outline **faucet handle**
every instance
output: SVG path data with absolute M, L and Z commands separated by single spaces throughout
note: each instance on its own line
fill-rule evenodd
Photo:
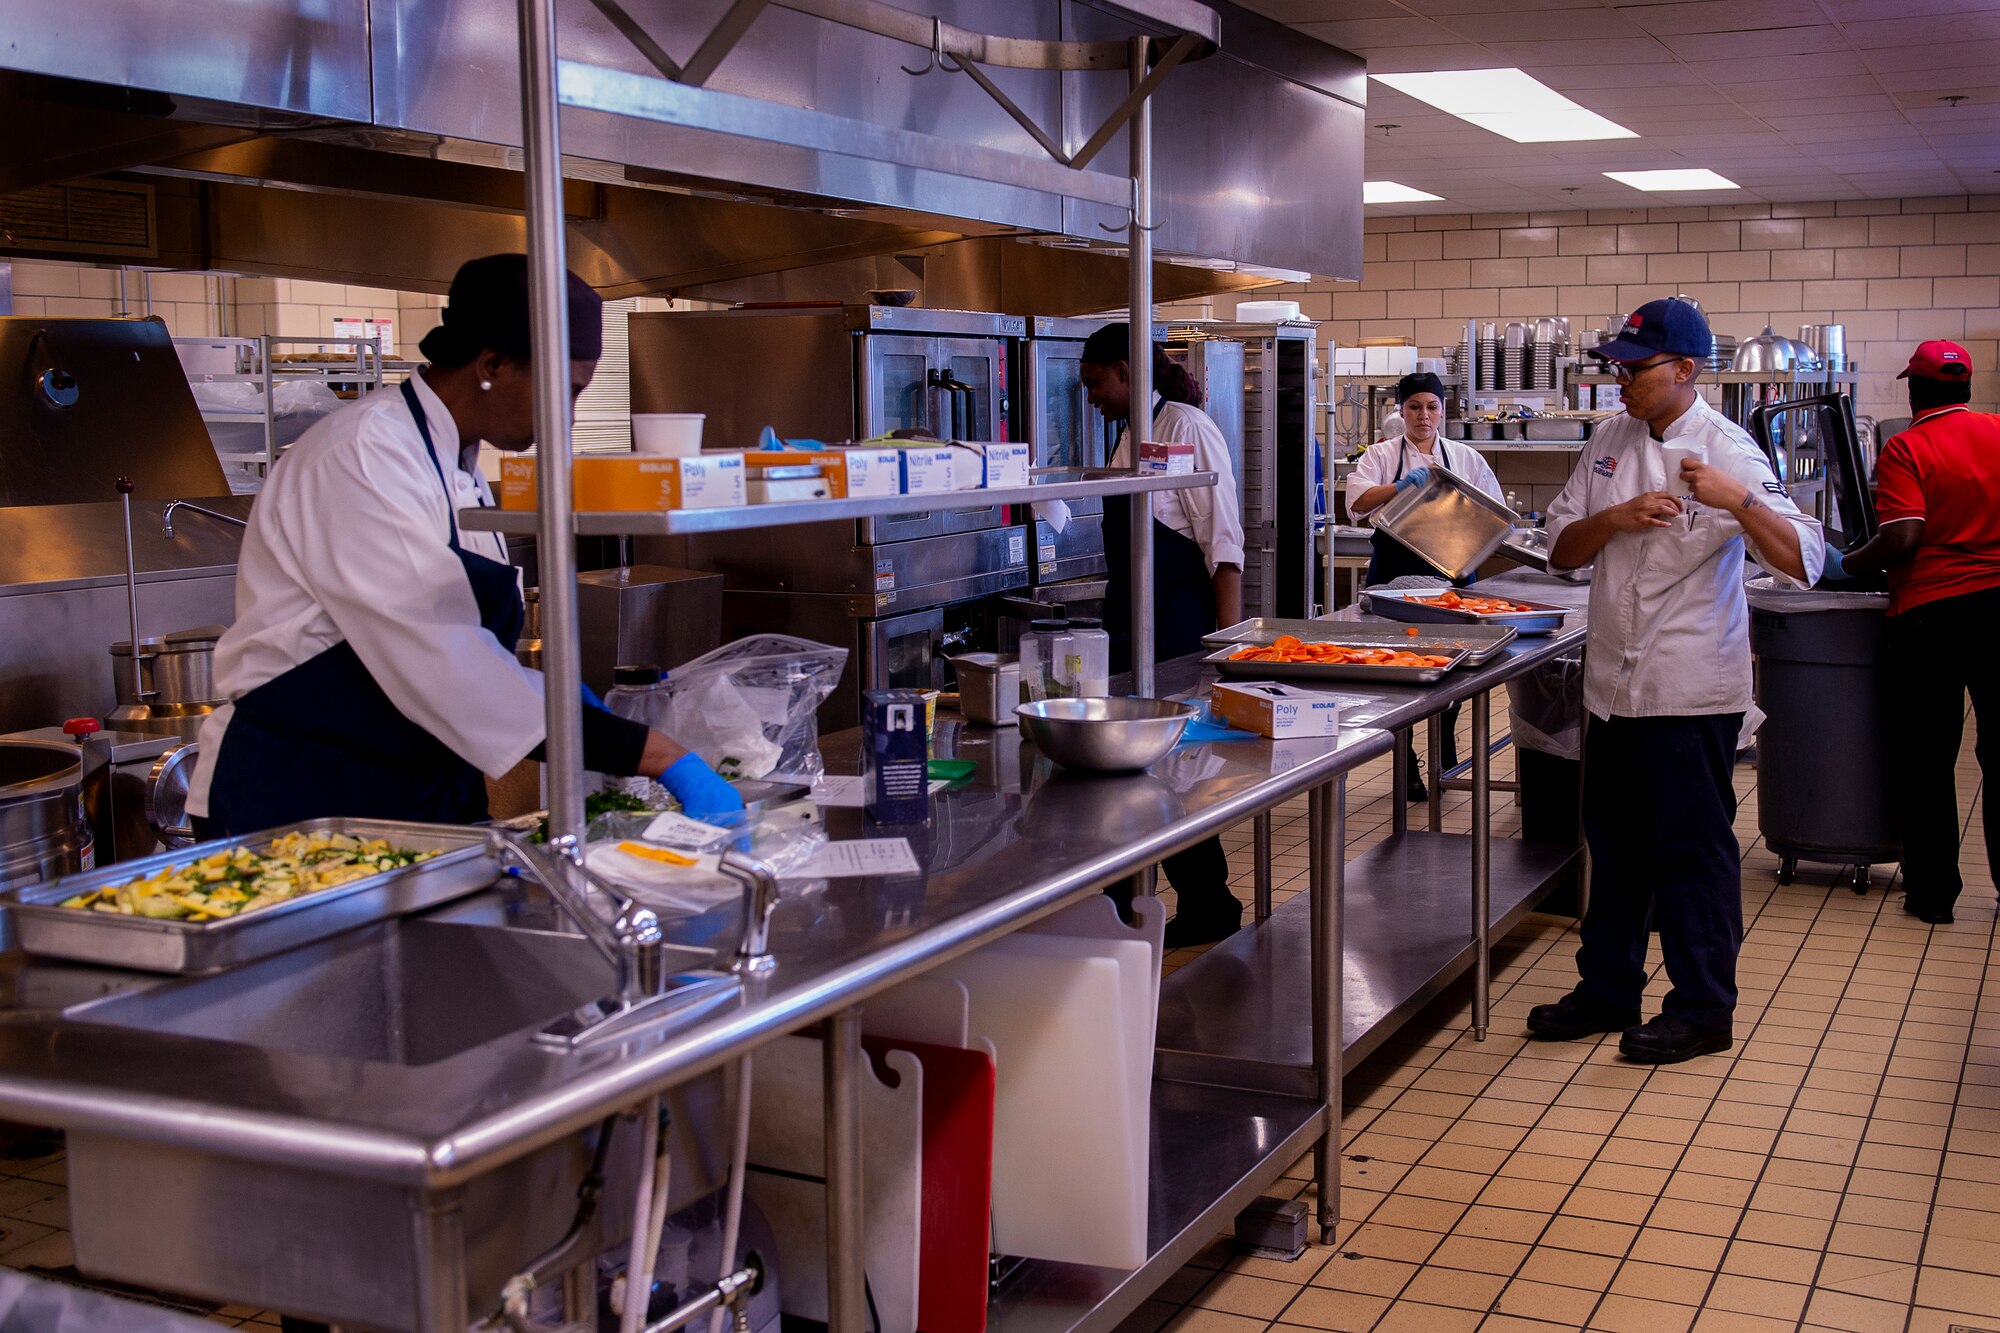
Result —
M 739 974 L 767 972 L 775 967 L 777 962 L 769 944 L 770 921 L 778 901 L 779 891 L 776 872 L 769 864 L 732 848 L 720 857 L 719 868 L 744 886 L 744 929 L 731 970 Z

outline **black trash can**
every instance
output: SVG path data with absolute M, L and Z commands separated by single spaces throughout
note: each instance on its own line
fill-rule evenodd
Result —
M 1903 834 L 1890 789 L 1888 750 L 1890 718 L 1879 666 L 1886 636 L 1887 594 L 1787 590 L 1761 579 L 1749 591 L 1752 650 L 1757 662 L 1757 703 L 1767 717 L 1757 737 L 1758 829 L 1781 859 L 1780 882 L 1789 882 L 1799 860 L 1856 867 L 1855 888 L 1865 889 L 1869 865 L 1900 861 Z

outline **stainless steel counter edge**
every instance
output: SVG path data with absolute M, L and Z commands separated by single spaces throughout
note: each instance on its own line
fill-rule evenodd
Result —
M 437 1189 L 453 1186 L 568 1135 L 643 1097 L 719 1068 L 760 1043 L 808 1025 L 1073 902 L 1181 848 L 1388 752 L 1392 737 L 1375 728 L 1346 729 L 1326 751 L 1200 811 L 1043 880 L 826 971 L 792 991 L 784 988 L 784 964 L 726 1014 L 649 1041 L 643 1037 L 581 1057 L 549 1054 L 551 1060 L 578 1059 L 578 1075 L 437 1137 L 378 1130 L 292 1112 L 251 1110 L 184 1096 L 170 1096 L 0 1067 L 0 1115 L 35 1123 L 93 1130 L 282 1165 Z M 9 1045 L 43 1049 L 69 1025 L 55 1018 L 26 1018 L 0 1025 L 0 1059 Z

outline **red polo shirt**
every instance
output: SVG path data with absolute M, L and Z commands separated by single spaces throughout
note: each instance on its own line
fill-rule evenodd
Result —
M 2000 417 L 1955 406 L 1928 412 L 1885 446 L 1878 460 L 1875 480 L 1878 517 L 1882 523 L 1915 518 L 1925 522 L 1922 541 L 1911 558 L 1888 568 L 1892 614 L 1900 614 L 1925 603 L 2000 586 Z

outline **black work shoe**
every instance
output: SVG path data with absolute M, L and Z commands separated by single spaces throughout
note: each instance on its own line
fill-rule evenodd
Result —
M 1232 898 L 1226 905 L 1202 903 L 1180 911 L 1165 925 L 1164 948 L 1173 949 L 1210 944 L 1229 937 L 1240 929 L 1243 905 Z
M 1412 776 L 1406 788 L 1406 801 L 1411 804 L 1420 804 L 1427 803 L 1429 798 L 1429 792 L 1422 778 Z
M 1728 1050 L 1733 1044 L 1733 1030 L 1727 1027 L 1715 1028 L 1700 1027 L 1670 1015 L 1661 1014 L 1648 1022 L 1625 1030 L 1619 1045 L 1620 1054 L 1629 1060 L 1658 1064 L 1678 1063 L 1701 1055 Z
M 1559 1001 L 1533 1007 L 1527 1021 L 1529 1035 L 1536 1040 L 1566 1041 L 1600 1033 L 1622 1031 L 1639 1022 L 1638 1008 L 1609 1005 L 1577 992 L 1573 992 Z
M 1946 925 L 1955 923 L 1955 917 L 1950 905 L 1940 906 L 1915 902 L 1906 895 L 1903 905 L 1903 912 L 1927 923 L 1937 925 Z

